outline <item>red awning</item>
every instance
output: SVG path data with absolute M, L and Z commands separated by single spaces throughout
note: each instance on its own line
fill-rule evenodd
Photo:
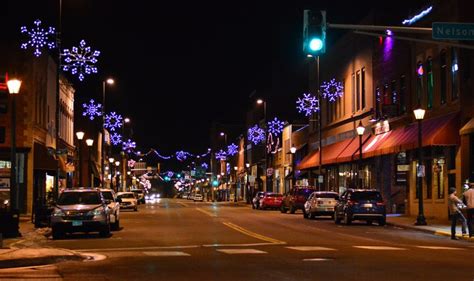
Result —
M 380 155 L 396 153 L 401 151 L 414 149 L 418 147 L 418 123 L 413 123 L 408 126 L 391 131 L 384 134 L 378 135 L 372 138 L 363 145 L 363 158 L 368 158 Z M 447 115 L 422 121 L 422 146 L 450 146 L 459 144 L 459 129 L 460 127 L 458 115 L 457 113 Z M 356 157 L 360 153 L 357 151 L 354 156 Z
M 334 164 L 338 156 L 349 146 L 353 139 L 346 139 L 346 140 L 334 143 L 330 145 L 324 146 L 322 149 L 322 161 L 323 165 Z M 301 170 L 319 167 L 319 150 L 315 150 L 308 155 L 297 165 L 296 169 Z
M 350 162 L 354 160 L 355 159 L 354 157 L 355 153 L 358 153 L 360 144 L 359 143 L 359 137 L 357 136 L 352 139 L 351 140 L 350 144 L 338 155 L 336 159 L 336 163 Z M 364 144 L 371 136 L 370 134 L 366 134 L 362 136 L 362 144 Z

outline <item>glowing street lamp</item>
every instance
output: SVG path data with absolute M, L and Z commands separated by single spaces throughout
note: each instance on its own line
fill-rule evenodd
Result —
M 362 165 L 362 137 L 365 131 L 365 127 L 363 126 L 361 121 L 360 120 L 358 127 L 356 128 L 357 134 L 359 137 L 359 154 L 358 173 L 359 179 L 358 184 L 359 182 L 359 188 L 362 188 L 362 179 L 361 175 Z
M 413 111 L 415 116 L 415 118 L 418 122 L 418 162 L 416 174 L 417 174 L 417 184 L 418 204 L 419 210 L 415 225 L 428 225 L 424 216 L 423 203 L 422 177 L 424 172 L 422 162 L 422 121 L 424 117 L 426 111 L 422 108 L 418 108 Z
M 17 176 L 16 169 L 17 171 L 16 158 L 16 97 L 20 91 L 22 81 L 15 79 L 11 79 L 7 81 L 8 91 L 12 98 L 12 111 L 11 124 L 12 122 L 11 131 L 11 157 L 10 180 L 10 210 L 14 212 L 19 209 L 19 191 L 17 185 Z M 18 227 L 14 228 L 18 230 Z

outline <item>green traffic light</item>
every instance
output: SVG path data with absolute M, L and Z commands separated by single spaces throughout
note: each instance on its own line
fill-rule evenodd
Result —
M 311 51 L 320 51 L 323 47 L 323 41 L 319 38 L 313 38 L 309 43 L 309 47 Z
M 216 180 L 215 179 L 212 183 L 212 185 L 216 187 L 217 185 L 218 187 L 218 181 Z

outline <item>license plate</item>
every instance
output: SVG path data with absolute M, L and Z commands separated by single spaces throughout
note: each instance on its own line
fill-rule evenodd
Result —
M 363 204 L 363 207 L 370 208 L 374 206 L 371 204 Z
M 82 226 L 83 222 L 81 221 L 72 221 L 72 226 Z

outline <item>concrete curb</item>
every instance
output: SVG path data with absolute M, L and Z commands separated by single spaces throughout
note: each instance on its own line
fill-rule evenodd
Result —
M 87 257 L 73 251 L 65 249 L 41 248 L 31 248 L 29 249 L 4 249 L 7 250 L 0 254 L 0 269 L 20 267 L 33 266 L 45 265 L 52 264 L 60 262 L 69 261 L 82 261 L 88 258 Z
M 393 222 L 389 222 L 387 221 L 386 225 L 393 226 L 408 229 L 427 233 L 439 236 L 451 237 L 451 233 L 450 232 L 442 231 L 440 230 L 428 229 L 413 225 L 410 225 Z M 457 237 L 463 240 L 470 241 L 474 241 L 474 237 L 470 238 L 467 236 L 463 236 L 460 234 L 456 234 L 456 238 Z

